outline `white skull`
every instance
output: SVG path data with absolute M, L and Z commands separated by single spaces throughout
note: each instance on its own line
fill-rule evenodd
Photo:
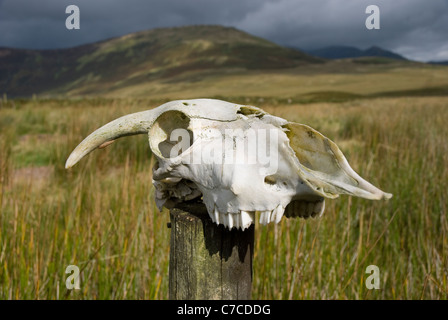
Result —
M 260 217 L 260 223 L 279 222 L 284 214 L 289 217 L 320 217 L 324 210 L 324 198 L 336 198 L 341 193 L 371 199 L 387 199 L 393 196 L 380 190 L 359 176 L 349 165 L 343 154 L 333 142 L 309 126 L 291 122 L 268 114 L 259 108 L 210 99 L 172 101 L 154 109 L 124 116 L 109 123 L 89 135 L 72 153 L 66 162 L 66 168 L 70 168 L 91 151 L 121 136 L 148 133 L 150 147 L 158 162 L 153 169 L 153 183 L 156 189 L 156 203 L 160 210 L 162 206 L 171 208 L 180 203 L 201 197 L 212 220 L 229 228 L 248 228 L 254 221 L 257 213 Z

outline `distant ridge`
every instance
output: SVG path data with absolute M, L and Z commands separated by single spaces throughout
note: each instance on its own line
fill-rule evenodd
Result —
M 314 50 L 306 50 L 305 52 L 314 56 L 329 59 L 357 58 L 362 57 L 380 57 L 391 58 L 401 60 L 408 60 L 400 55 L 388 50 L 382 48 L 377 46 L 373 46 L 365 50 L 362 50 L 355 47 L 347 46 L 329 46 Z
M 443 65 L 448 65 L 448 60 L 444 61 L 431 61 L 427 62 L 428 64 Z
M 446 71 L 444 66 L 437 66 L 408 60 L 374 56 L 335 60 L 316 57 L 299 50 L 285 47 L 230 27 L 205 25 L 147 30 L 71 48 L 48 50 L 31 50 L 0 47 L 0 109 L 3 105 L 3 97 L 11 98 L 60 99 L 89 97 L 158 99 L 167 100 L 206 97 L 211 97 L 248 103 L 254 98 L 290 101 L 343 101 L 367 96 L 363 90 L 356 89 L 353 83 L 358 83 L 361 88 L 369 87 L 372 82 L 381 82 L 379 89 L 371 92 L 374 96 L 397 95 L 446 95 Z M 442 74 L 438 86 L 427 87 L 435 73 Z M 372 55 L 384 54 L 384 49 L 374 47 L 367 51 Z M 414 79 L 408 83 L 402 83 L 402 73 Z
M 192 75 L 204 72 L 224 73 L 230 70 L 260 70 L 293 68 L 302 65 L 318 63 L 324 60 L 293 49 L 284 47 L 231 27 L 208 25 L 156 29 L 138 32 L 98 42 L 67 49 L 45 50 L 30 50 L 7 48 L 0 48 L 0 90 L 12 96 L 20 96 L 24 97 L 42 93 L 55 94 L 69 93 L 74 95 L 101 94 L 124 88 L 143 84 L 154 80 L 173 81 L 187 74 Z

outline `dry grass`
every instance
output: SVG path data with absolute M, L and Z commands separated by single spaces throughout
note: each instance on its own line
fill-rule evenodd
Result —
M 151 181 L 151 155 L 144 136 L 125 138 L 105 149 L 92 154 L 69 172 L 63 168 L 66 158 L 74 147 L 89 133 L 101 125 L 121 115 L 146 109 L 157 104 L 141 100 L 90 100 L 28 101 L 3 104 L 0 117 L 0 299 L 166 299 L 168 295 L 169 219 L 167 212 L 158 213 L 153 201 Z M 253 297 L 263 299 L 444 299 L 448 297 L 447 277 L 448 273 L 447 210 L 447 171 L 448 97 L 356 100 L 344 103 L 321 103 L 302 105 L 261 105 L 266 111 L 316 128 L 340 145 L 352 166 L 365 178 L 395 196 L 389 201 L 375 202 L 349 197 L 328 201 L 326 213 L 322 219 L 305 221 L 283 219 L 280 225 L 256 226 Z M 82 268 L 81 291 L 68 292 L 65 288 L 65 268 L 72 263 Z M 364 284 L 366 267 L 372 263 L 380 268 L 381 290 L 367 290 Z
M 341 60 L 314 65 L 308 65 L 286 70 L 247 70 L 231 69 L 226 72 L 217 73 L 212 71 L 199 72 L 195 70 L 183 74 L 172 80 L 141 81 L 130 86 L 118 86 L 104 93 L 108 97 L 121 97 L 125 96 L 162 98 L 171 97 L 189 98 L 221 96 L 269 97 L 286 98 L 300 98 L 304 95 L 325 92 L 338 92 L 362 95 L 384 94 L 389 92 L 413 90 L 444 86 L 448 86 L 448 73 L 446 67 L 432 66 L 423 64 L 403 65 L 397 62 L 393 66 L 363 65 Z

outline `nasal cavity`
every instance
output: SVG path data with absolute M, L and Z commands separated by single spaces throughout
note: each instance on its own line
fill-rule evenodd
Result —
M 271 185 L 275 185 L 277 182 L 277 180 L 275 176 L 271 175 L 267 176 L 266 176 L 264 180 L 265 183 Z

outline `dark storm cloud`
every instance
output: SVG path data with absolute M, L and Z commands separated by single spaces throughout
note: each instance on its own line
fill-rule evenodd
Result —
M 319 1 L 305 1 L 283 0 L 273 3 L 266 3 L 256 11 L 249 13 L 244 20 L 238 23 L 239 27 L 252 33 L 274 39 L 279 43 L 297 46 L 303 48 L 316 48 L 329 45 L 351 45 L 363 48 L 373 45 L 379 45 L 403 54 L 410 58 L 421 60 L 425 60 L 433 58 L 448 59 L 448 1 L 442 0 L 423 1 L 419 0 L 362 0 L 340 1 L 331 0 Z M 365 26 L 365 20 L 369 15 L 365 13 L 366 7 L 371 4 L 376 4 L 380 9 L 380 30 L 368 30 Z
M 177 0 L 154 1 L 140 0 L 40 0 L 36 1 L 24 0 L 4 0 L 0 7 L 0 45 L 17 47 L 38 48 L 56 48 L 72 46 L 147 29 L 197 24 L 219 24 L 230 25 L 243 18 L 246 13 L 256 9 L 258 0 L 233 1 L 211 0 L 197 0 L 193 1 Z M 64 9 L 71 4 L 77 5 L 80 9 L 81 23 L 81 30 L 66 30 L 65 25 L 65 20 L 67 16 Z
M 448 0 L 442 0 L 314 0 L 171 0 L 159 1 L 137 0 L 26 0 L 0 0 L 0 46 L 35 48 L 53 48 L 68 47 L 104 39 L 146 29 L 197 24 L 218 24 L 232 26 L 281 44 L 307 49 L 311 49 L 329 45 L 351 45 L 363 48 L 373 45 L 378 45 L 405 55 L 407 58 L 422 60 L 439 59 L 448 59 Z M 69 30 L 65 29 L 65 7 L 71 4 L 79 5 L 81 13 L 81 30 Z M 379 5 L 381 13 L 381 30 L 367 30 L 365 26 L 366 7 L 371 4 Z

